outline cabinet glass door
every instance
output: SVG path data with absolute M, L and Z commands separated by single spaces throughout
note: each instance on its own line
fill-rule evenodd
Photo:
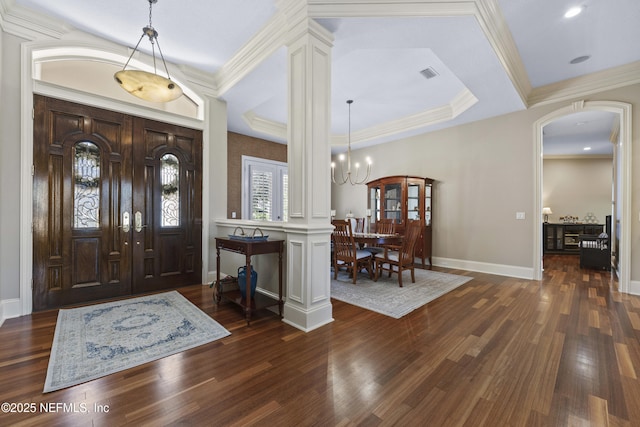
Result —
M 420 185 L 414 184 L 409 183 L 407 187 L 407 216 L 408 220 L 420 220 Z
M 425 223 L 426 227 L 431 225 L 432 203 L 432 184 L 426 184 L 425 187 L 425 208 L 424 206 L 425 214 Z
M 384 218 L 389 219 L 395 220 L 395 223 L 398 224 L 402 223 L 402 208 L 401 204 L 402 200 L 402 189 L 401 184 L 389 184 L 384 186 Z
M 373 224 L 377 222 L 381 218 L 380 207 L 380 193 L 381 195 L 380 187 L 376 186 L 369 189 L 369 209 L 371 209 L 371 223 Z

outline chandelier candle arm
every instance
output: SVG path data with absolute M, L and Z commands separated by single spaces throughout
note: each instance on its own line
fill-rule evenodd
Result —
M 335 174 L 335 170 L 336 166 L 335 162 L 331 162 L 331 174 L 332 182 L 339 185 L 345 184 L 348 182 L 352 185 L 358 185 L 365 184 L 370 176 L 371 168 L 371 159 L 366 156 L 367 167 L 366 174 L 360 181 L 358 178 L 360 169 L 360 165 L 357 161 L 355 164 L 355 173 L 352 177 L 351 162 L 351 105 L 354 100 L 346 100 L 349 107 L 348 138 L 348 147 L 346 156 L 347 164 L 347 169 L 345 174 L 343 163 L 344 165 L 345 155 L 341 153 L 338 157 L 340 164 L 340 179 L 336 181 Z

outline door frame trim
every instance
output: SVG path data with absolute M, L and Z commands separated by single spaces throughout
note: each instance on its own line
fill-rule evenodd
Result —
M 32 233 L 33 213 L 33 130 L 33 114 L 34 108 L 33 95 L 37 94 L 111 110 L 119 106 L 127 113 L 187 127 L 202 131 L 202 207 L 201 276 L 204 284 L 208 278 L 209 238 L 210 222 L 206 219 L 210 217 L 209 198 L 209 136 L 206 130 L 208 126 L 205 121 L 200 121 L 129 104 L 121 103 L 108 98 L 35 80 L 32 71 L 33 64 L 31 47 L 23 45 L 21 59 L 21 139 L 20 224 L 20 295 L 21 315 L 31 314 L 33 310 L 33 237 Z M 209 109 L 209 100 L 205 99 L 205 110 Z
M 622 198 L 618 201 L 620 216 L 619 228 L 620 232 L 618 260 L 618 269 L 619 291 L 630 294 L 631 230 L 631 177 L 632 141 L 631 137 L 632 121 L 632 108 L 631 104 L 615 101 L 576 101 L 570 105 L 556 110 L 537 120 L 534 124 L 534 171 L 535 175 L 534 184 L 534 213 L 534 218 L 539 218 L 542 211 L 542 160 L 543 127 L 556 119 L 571 114 L 583 111 L 606 111 L 618 114 L 620 119 L 619 150 L 614 150 L 614 162 L 620 165 L 620 169 L 613 179 L 617 180 L 620 176 L 620 182 L 615 183 Z M 533 254 L 534 280 L 542 280 L 542 220 L 534 221 L 534 249 Z

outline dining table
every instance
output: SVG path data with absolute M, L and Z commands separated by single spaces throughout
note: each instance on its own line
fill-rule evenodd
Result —
M 402 243 L 403 236 L 397 233 L 391 234 L 372 233 L 360 232 L 354 232 L 353 235 L 354 241 L 360 245 L 372 245 L 376 246 L 393 245 L 398 245 Z

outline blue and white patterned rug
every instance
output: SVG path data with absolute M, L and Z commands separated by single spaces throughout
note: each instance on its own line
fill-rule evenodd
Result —
M 415 275 L 416 282 L 412 284 L 410 272 L 405 271 L 403 275 L 403 288 L 398 287 L 398 274 L 392 274 L 391 278 L 387 278 L 387 273 L 383 274 L 377 282 L 371 281 L 365 273 L 358 274 L 357 281 L 354 286 L 351 277 L 343 270 L 339 270 L 338 280 L 333 280 L 333 270 L 331 274 L 331 297 L 341 301 L 373 311 L 398 319 L 420 307 L 473 279 L 471 277 L 415 268 Z
M 45 393 L 61 389 L 82 383 L 190 349 L 230 335 L 226 329 L 176 291 L 71 309 L 59 310 L 44 389 Z

